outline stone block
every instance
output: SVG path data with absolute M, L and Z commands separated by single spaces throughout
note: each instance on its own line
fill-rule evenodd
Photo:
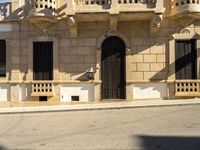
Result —
M 78 44 L 78 40 L 76 39 L 70 39 L 70 46 L 77 46 Z
M 155 56 L 157 55 L 144 55 L 144 62 L 156 62 L 157 57 Z
M 20 56 L 20 49 L 18 47 L 14 48 L 12 46 L 12 55 L 18 56 L 19 54 Z
M 90 50 L 91 52 L 90 47 L 78 47 L 78 55 L 86 55 L 90 54 Z
M 137 53 L 140 54 L 149 54 L 150 53 L 150 49 L 149 46 L 137 46 Z
M 84 46 L 84 39 L 77 39 L 77 46 Z
M 84 40 L 84 46 L 96 46 L 96 41 L 97 43 L 96 38 L 87 38 L 85 39 Z
M 68 73 L 62 72 L 61 75 L 61 80 L 70 80 L 70 74 Z
M 77 51 L 77 47 L 66 47 L 64 50 L 64 55 L 77 55 L 78 54 Z
M 78 72 L 81 72 L 89 70 L 91 65 L 89 64 L 79 64 L 78 67 Z
M 84 56 L 84 63 L 88 64 L 86 63 L 90 64 L 89 63 L 95 64 L 96 63 L 96 59 L 95 55 L 87 55 L 89 56 Z
M 75 56 L 71 56 L 71 63 L 74 64 L 80 64 L 84 63 L 84 56 L 77 55 Z
M 144 72 L 144 80 L 155 80 L 157 76 L 156 77 L 157 72 Z
M 131 66 L 131 71 L 137 71 L 137 64 L 136 63 L 132 63 Z
M 21 64 L 24 64 L 22 65 L 28 64 L 27 57 L 28 56 L 21 56 Z
M 69 40 L 65 39 L 60 39 L 60 45 L 58 46 L 62 47 L 66 47 L 68 43 L 69 44 L 70 43 Z
M 144 45 L 143 42 L 143 38 L 139 37 L 137 38 L 135 37 L 131 39 L 131 45 L 134 45 L 132 46 L 137 45 Z
M 14 64 L 19 64 L 20 62 L 20 56 L 12 56 L 11 59 L 11 63 Z
M 146 45 L 151 46 L 149 45 L 154 45 L 156 43 L 156 39 L 152 37 L 147 37 L 143 39 L 143 41 L 144 43 L 142 44 Z
M 27 48 L 28 46 L 28 41 L 26 40 L 21 40 L 21 47 L 23 48 Z
M 150 66 L 150 70 L 153 71 L 159 71 L 163 70 L 165 65 L 163 64 L 165 63 L 151 63 Z
M 29 26 L 28 23 L 21 23 L 21 31 L 28 31 L 29 30 Z
M 71 62 L 71 57 L 69 56 L 62 56 L 63 63 L 67 64 Z
M 143 72 L 132 72 L 133 80 L 143 80 L 144 79 L 143 76 Z
M 78 66 L 78 64 L 67 64 L 69 65 L 65 65 L 65 72 L 71 73 L 76 72 L 77 72 Z
M 133 55 L 132 58 L 132 62 L 143 62 L 143 55 Z
M 137 71 L 149 71 L 150 69 L 150 64 L 148 63 L 137 63 Z
M 163 52 L 163 46 L 161 45 L 155 45 L 151 47 L 151 53 L 154 54 L 162 54 Z
M 20 93 L 21 93 L 20 89 L 20 85 L 18 84 L 14 85 L 12 85 L 11 88 L 11 101 L 20 101 Z
M 17 23 L 13 23 L 12 26 L 12 31 L 17 31 L 18 33 L 19 29 L 19 24 Z
M 166 55 L 164 54 L 157 54 L 157 62 L 162 62 L 162 63 L 166 62 Z

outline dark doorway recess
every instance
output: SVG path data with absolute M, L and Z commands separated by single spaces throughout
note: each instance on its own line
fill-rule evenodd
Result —
M 125 77 L 125 44 L 121 38 L 115 36 L 111 36 L 104 40 L 104 41 L 102 44 L 101 64 L 101 68 L 102 90 L 101 88 L 102 94 L 102 99 L 125 99 L 126 95 L 125 96 L 126 91 L 125 90 L 126 86 Z
M 52 80 L 53 78 L 53 42 L 33 42 L 33 79 L 36 80 Z
M 194 39 L 190 40 L 177 40 L 176 42 L 176 46 L 175 55 L 176 59 L 175 63 L 176 79 L 196 79 L 197 77 L 196 61 L 197 59 L 196 42 L 196 40 Z

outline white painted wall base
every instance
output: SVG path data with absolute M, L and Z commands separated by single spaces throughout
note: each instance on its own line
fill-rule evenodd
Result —
M 167 84 L 165 83 L 139 83 L 137 84 L 133 84 L 133 99 L 137 100 L 142 99 L 162 99 L 167 97 Z
M 71 102 L 71 97 L 74 96 L 79 96 L 79 101 L 82 102 L 86 102 L 94 100 L 94 86 L 93 84 L 89 84 L 85 83 L 87 84 L 65 84 L 61 86 L 60 93 L 60 98 L 61 102 Z
M 0 84 L 0 101 L 9 101 L 10 99 L 10 95 L 11 91 L 10 86 L 9 84 Z

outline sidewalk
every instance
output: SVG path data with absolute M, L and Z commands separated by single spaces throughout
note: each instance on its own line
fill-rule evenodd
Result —
M 117 109 L 130 108 L 149 107 L 153 107 L 170 106 L 187 105 L 191 105 L 200 104 L 200 99 L 196 98 L 195 99 L 173 100 L 151 100 L 139 101 L 125 102 L 127 101 L 121 102 L 108 102 L 96 103 L 88 104 L 62 105 L 46 106 L 26 107 L 18 107 L 4 108 L 0 108 L 0 114 L 20 113 L 26 113 L 43 112 L 47 112 L 66 111 L 72 111 L 89 110 L 108 109 Z

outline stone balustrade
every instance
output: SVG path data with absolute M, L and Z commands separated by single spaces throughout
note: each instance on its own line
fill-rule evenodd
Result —
M 198 80 L 176 80 L 175 85 L 175 95 L 178 96 L 188 96 L 192 97 L 196 96 L 200 96 L 200 81 Z
M 109 0 L 76 0 L 76 5 L 109 5 L 111 1 Z
M 133 5 L 142 4 L 154 4 L 158 1 L 156 0 L 118 0 L 118 4 L 135 4 Z
M 81 11 L 88 12 L 111 12 L 114 10 L 116 10 L 118 12 L 129 12 L 134 11 L 132 12 L 141 11 L 153 11 L 154 8 L 156 10 L 156 4 L 159 3 L 157 6 L 160 11 L 160 7 L 164 8 L 163 7 L 163 0 L 159 0 L 159 2 L 156 1 L 158 0 L 75 0 L 75 12 L 83 12 Z
M 56 0 L 31 0 L 30 3 L 29 17 L 30 16 L 42 16 L 51 17 L 56 15 L 55 10 L 56 12 Z
M 56 8 L 56 0 L 31 0 L 30 3 L 32 8 L 40 9 L 44 9 L 55 10 Z
M 111 4 L 111 0 L 75 0 L 75 4 L 74 2 L 75 8 L 75 12 L 99 12 L 108 11 L 106 10 L 110 9 Z
M 53 96 L 53 84 L 50 82 L 43 81 L 45 82 L 40 81 L 42 82 L 37 83 L 39 82 L 33 83 L 32 84 L 32 91 L 31 96 Z
M 4 3 L 0 3 L 0 18 L 3 19 L 10 15 L 11 11 L 12 11 L 11 8 L 11 2 L 6 2 Z
M 196 13 L 200 13 L 200 0 L 171 0 L 171 4 L 170 8 L 171 10 L 171 15 L 174 16 L 182 16 L 186 13 L 191 13 L 195 14 Z

